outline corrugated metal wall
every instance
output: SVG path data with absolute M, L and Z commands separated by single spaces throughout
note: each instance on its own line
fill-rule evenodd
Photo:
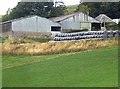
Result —
M 71 17 L 65 20 L 60 22 L 62 27 L 62 29 L 67 29 L 70 30 L 68 29 L 73 30 L 80 30 L 80 24 L 77 20 L 76 22 L 76 17 L 72 16 L 74 17 Z
M 75 30 L 80 31 L 78 30 L 89 29 L 87 30 L 91 31 L 91 27 L 93 27 L 91 25 L 94 21 L 94 23 L 98 23 L 100 22 L 91 17 L 83 13 L 79 13 L 74 15 L 73 16 L 66 19 L 60 22 L 62 27 L 63 31 L 66 30 L 73 30 L 73 31 Z
M 37 27 L 36 29 L 37 25 L 36 22 L 37 24 L 36 17 L 29 17 L 31 18 L 26 18 L 21 20 L 17 20 L 12 22 L 12 30 L 15 31 L 26 31 L 33 32 L 37 32 Z
M 28 18 L 27 18 L 12 22 L 12 30 L 15 31 L 19 31 L 34 32 L 51 32 L 51 26 L 60 26 L 60 24 L 52 22 L 51 20 L 44 18 L 36 16 Z
M 6 32 L 11 31 L 12 27 L 11 24 L 13 23 L 9 22 L 6 22 L 8 23 L 2 23 L 0 24 L 1 30 L 0 32 Z
M 61 23 L 62 29 L 65 29 L 76 30 L 80 30 L 80 23 L 76 22 L 63 22 Z
M 37 18 L 38 20 L 38 24 L 37 22 L 38 28 L 38 32 L 51 32 L 51 26 L 60 26 L 61 28 L 61 25 L 57 23 L 51 21 L 51 20 L 44 18 L 39 17 Z
M 91 30 L 91 23 L 87 22 L 84 21 L 84 14 L 82 14 L 78 15 L 80 14 L 73 16 L 67 19 L 60 22 L 63 30 L 65 29 L 66 30 L 81 30 L 86 29 Z

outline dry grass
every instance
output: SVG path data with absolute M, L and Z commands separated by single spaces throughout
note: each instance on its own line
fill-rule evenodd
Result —
M 91 40 L 93 39 L 89 40 L 74 41 L 72 42 L 56 42 L 42 43 L 34 42 L 34 43 L 14 44 L 6 43 L 2 43 L 4 44 L 0 46 L 2 46 L 2 54 L 5 55 L 39 55 L 54 54 L 68 52 L 75 52 L 80 51 L 91 50 L 99 48 L 109 47 L 115 45 L 119 44 L 118 43 L 118 40 L 114 38 L 113 39 L 99 40 Z

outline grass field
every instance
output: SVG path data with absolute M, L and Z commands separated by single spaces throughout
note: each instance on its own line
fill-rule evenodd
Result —
M 80 52 L 73 53 L 59 54 L 54 55 L 38 56 L 18 56 L 14 57 L 10 56 L 4 56 L 3 59 L 3 67 L 6 69 L 3 69 L 3 87 L 48 87 L 48 86 L 51 87 L 113 87 L 118 86 L 118 64 L 117 55 L 118 57 L 117 47 L 109 47 L 111 48 L 106 48 L 98 49 L 93 51 L 85 52 L 80 53 Z M 18 65 L 18 64 L 22 64 L 23 65 Z

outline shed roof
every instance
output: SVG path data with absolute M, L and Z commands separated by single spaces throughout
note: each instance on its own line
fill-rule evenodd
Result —
M 79 15 L 80 17 L 79 21 L 81 22 L 85 22 L 83 18 L 84 18 L 83 15 L 89 16 L 88 17 L 88 22 L 95 23 L 101 23 L 99 21 L 93 18 L 92 17 L 85 14 L 81 12 L 79 12 L 71 14 L 58 17 L 51 18 L 49 19 L 56 22 L 60 22 L 65 20 L 76 15 Z
M 1 24 L 3 24 L 11 22 L 17 21 L 28 18 L 34 17 L 38 17 L 43 18 L 49 20 L 49 19 L 35 15 L 30 15 L 28 16 L 19 18 L 7 21 L 3 22 L 0 23 Z M 50 19 L 50 21 L 51 21 L 51 20 Z
M 75 13 L 73 14 L 65 15 L 57 17 L 50 18 L 50 20 L 57 22 L 59 22 L 71 17 L 79 13 Z
M 101 14 L 94 19 L 96 19 L 100 21 L 101 23 L 104 22 L 113 22 L 113 20 L 109 17 L 104 14 Z
M 1 24 L 12 22 L 24 19 L 37 16 L 38 15 L 32 15 L 24 17 L 23 17 L 11 20 L 3 22 L 0 23 Z

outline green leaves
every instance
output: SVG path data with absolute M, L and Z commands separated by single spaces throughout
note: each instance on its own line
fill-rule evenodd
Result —
M 119 18 L 120 14 L 120 10 L 119 12 L 120 9 L 119 4 L 120 6 L 120 2 L 96 2 L 92 3 L 92 2 L 87 3 L 89 2 L 85 2 L 80 4 L 79 5 L 77 11 L 80 11 L 84 13 L 89 12 L 91 13 L 89 14 L 93 17 L 95 17 L 99 15 L 99 14 L 103 14 L 103 13 L 107 15 L 108 16 L 113 19 L 118 18 Z
M 9 14 L 5 14 L 7 15 L 3 16 L 3 21 L 5 21 L 13 19 L 17 19 L 18 18 L 27 16 L 32 15 L 38 15 L 39 16 L 48 18 L 58 16 L 63 15 L 67 12 L 66 9 L 67 9 L 65 5 L 63 6 L 61 5 L 56 7 L 52 6 L 55 4 L 52 2 L 19 2 L 17 6 L 13 8 L 11 13 Z
M 87 14 L 87 13 L 91 11 L 91 7 L 90 9 L 87 5 L 83 5 L 81 3 L 78 7 L 77 11 L 79 11 Z
M 53 7 L 53 9 L 51 11 L 50 17 L 56 17 L 61 15 L 65 15 L 67 11 L 67 7 L 60 6 L 58 7 Z

